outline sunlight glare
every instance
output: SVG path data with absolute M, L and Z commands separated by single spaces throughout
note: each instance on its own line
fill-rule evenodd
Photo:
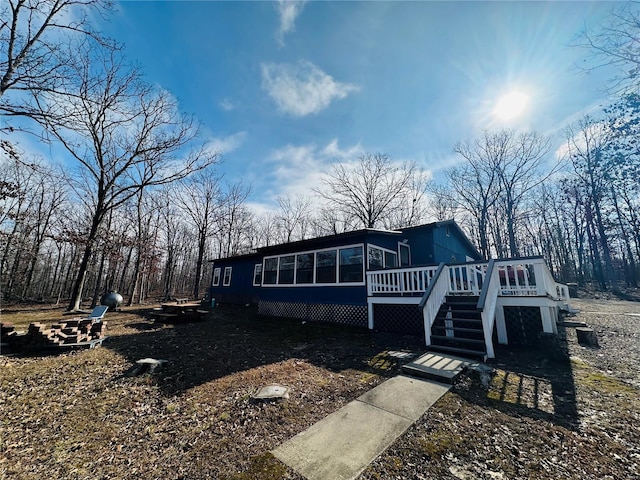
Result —
M 519 91 L 512 91 L 502 96 L 499 100 L 493 111 L 494 115 L 503 121 L 507 121 L 515 118 L 521 115 L 527 108 L 529 101 L 529 96 Z

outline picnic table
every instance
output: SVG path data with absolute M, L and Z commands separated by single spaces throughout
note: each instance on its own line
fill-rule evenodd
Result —
M 162 303 L 160 309 L 154 309 L 151 316 L 159 320 L 165 321 L 192 320 L 198 320 L 210 312 L 203 307 L 201 302 L 189 300 L 188 298 L 180 298 L 170 302 Z

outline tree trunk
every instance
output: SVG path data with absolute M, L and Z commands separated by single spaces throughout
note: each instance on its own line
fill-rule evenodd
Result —
M 80 310 L 82 295 L 88 267 L 93 251 L 94 242 L 97 237 L 99 227 L 101 223 L 104 213 L 101 200 L 99 201 L 93 216 L 91 227 L 75 282 L 73 288 L 68 309 L 70 311 Z
M 206 231 L 200 231 L 199 234 L 198 250 L 197 257 L 195 279 L 193 293 L 193 298 L 198 300 L 201 279 L 203 259 L 204 259 L 204 254 L 206 243 Z

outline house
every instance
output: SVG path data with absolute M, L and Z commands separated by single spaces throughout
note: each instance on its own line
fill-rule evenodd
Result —
M 421 335 L 432 349 L 489 358 L 494 357 L 494 333 L 499 343 L 517 342 L 530 343 L 538 339 L 540 332 L 557 333 L 555 325 L 558 309 L 567 298 L 566 287 L 556 284 L 541 258 L 515 259 L 507 261 L 485 261 L 454 221 L 445 221 L 395 230 L 366 229 L 260 248 L 254 253 L 214 260 L 210 295 L 219 303 L 257 304 L 259 314 L 350 325 L 372 329 Z

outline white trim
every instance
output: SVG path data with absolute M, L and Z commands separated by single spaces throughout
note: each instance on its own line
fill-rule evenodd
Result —
M 369 305 L 370 304 L 414 304 L 419 305 L 422 297 L 416 296 L 414 297 L 368 297 L 367 301 Z
M 315 250 L 310 250 L 266 256 L 263 259 L 263 278 L 262 287 L 282 287 L 286 288 L 290 287 L 341 286 L 362 286 L 366 285 L 366 266 L 364 257 L 365 247 L 365 243 L 359 243 L 355 244 L 343 245 L 333 247 L 329 247 Z M 363 280 L 360 282 L 339 282 L 340 250 L 352 248 L 361 247 L 363 256 L 362 267 L 362 276 Z M 317 258 L 317 254 L 322 252 L 335 251 L 336 255 L 335 276 L 337 282 L 329 283 L 316 283 Z M 295 283 L 297 279 L 297 255 L 314 253 L 313 276 L 313 283 Z M 294 255 L 294 284 L 279 284 L 280 257 Z M 278 266 L 275 284 L 264 284 L 264 278 L 265 266 L 267 259 L 278 258 Z
M 229 286 L 231 283 L 232 268 L 231 266 L 227 266 L 224 270 L 223 281 L 223 286 Z M 228 278 L 227 276 L 227 272 L 229 272 Z
M 219 267 L 215 268 L 214 269 L 212 282 L 212 286 L 219 286 L 220 284 L 221 272 L 221 268 Z

